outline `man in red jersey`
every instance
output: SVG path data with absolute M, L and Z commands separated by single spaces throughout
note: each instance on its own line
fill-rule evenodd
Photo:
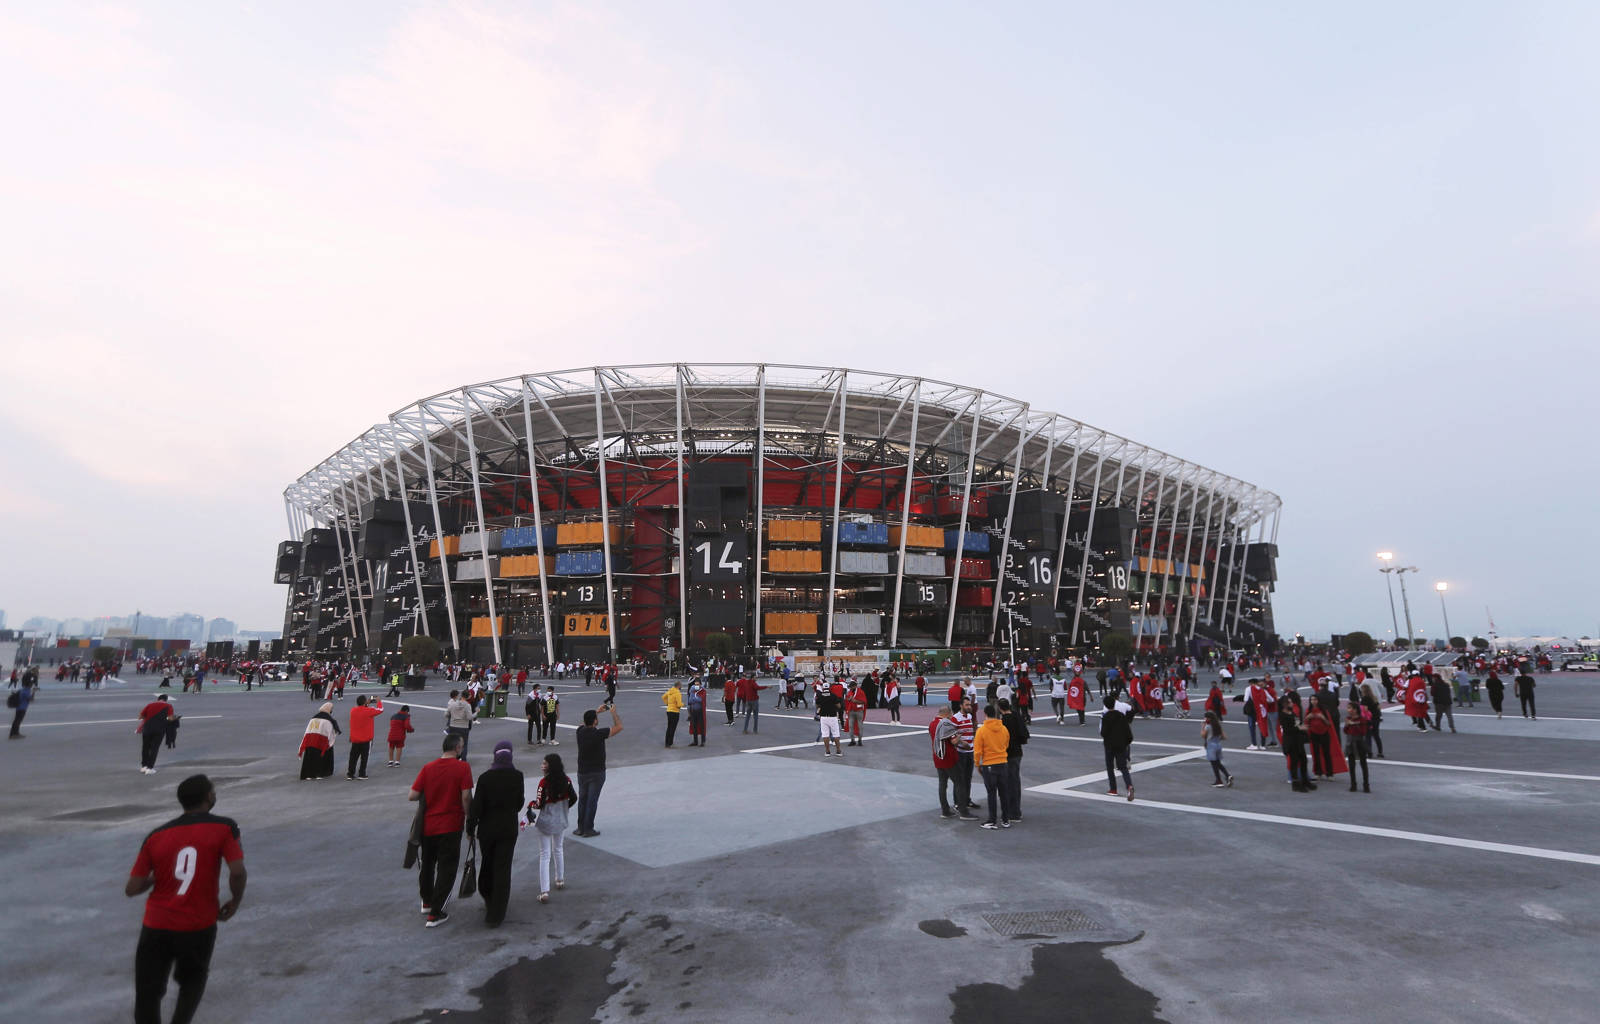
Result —
M 349 716 L 349 735 L 350 745 L 347 770 L 347 780 L 366 780 L 368 759 L 371 744 L 375 734 L 375 720 L 383 711 L 382 699 L 375 699 L 375 703 L 369 705 L 367 695 L 360 695 Z
M 149 891 L 135 961 L 135 1024 L 160 1024 L 161 1006 L 169 975 L 178 983 L 179 992 L 171 1020 L 176 1024 L 186 1024 L 192 1019 L 204 993 L 219 920 L 228 920 L 236 913 L 245 890 L 247 876 L 235 821 L 209 813 L 217 800 L 212 784 L 205 775 L 193 775 L 178 785 L 176 794 L 184 813 L 151 832 L 142 844 L 124 889 L 129 898 Z M 230 899 L 219 907 L 218 890 L 222 863 L 228 866 Z
M 174 727 L 177 719 L 167 694 L 158 693 L 154 699 L 140 710 L 135 732 L 141 734 L 141 750 L 140 771 L 144 774 L 156 774 L 155 763 L 162 743 L 169 729 Z
M 461 840 L 474 782 L 470 767 L 460 759 L 462 737 L 452 733 L 444 738 L 442 756 L 426 764 L 419 773 L 408 795 L 408 801 L 424 801 L 419 884 L 423 912 L 427 914 L 426 928 L 438 927 L 449 919 L 444 907 L 454 883 L 460 852 Z

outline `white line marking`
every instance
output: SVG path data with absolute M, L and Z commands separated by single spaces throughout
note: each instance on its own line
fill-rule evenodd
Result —
M 738 752 L 756 754 L 797 749 L 816 748 L 820 745 L 820 741 L 814 740 L 806 742 L 759 748 L 744 749 Z M 867 741 L 894 738 L 903 738 L 914 734 L 902 732 L 903 733 L 890 733 L 862 736 L 863 742 Z
M 138 723 L 138 718 L 133 719 L 95 720 L 87 720 L 56 722 L 26 722 L 27 727 L 31 729 L 41 727 L 94 725 L 105 724 L 129 724 Z M 197 715 L 187 714 L 180 716 L 180 721 L 207 719 L 219 719 L 225 716 L 217 715 Z
M 1397 839 L 1415 842 L 1600 866 L 1600 856 L 1582 853 L 1500 843 L 1378 827 L 1219 808 L 1213 808 L 1146 800 L 1132 801 L 1134 808 L 1149 808 L 1322 830 Z M 1123 803 L 1122 797 L 1070 790 L 1057 794 L 1079 799 Z
M 1065 793 L 1074 787 L 1094 782 L 1104 782 L 1107 774 L 1103 770 L 1097 772 L 1028 787 L 1028 792 L 1051 793 Z M 1203 757 L 1205 752 L 1202 748 L 1178 754 L 1130 764 L 1129 774 Z

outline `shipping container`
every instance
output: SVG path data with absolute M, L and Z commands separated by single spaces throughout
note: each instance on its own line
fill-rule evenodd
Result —
M 958 607 L 990 607 L 993 603 L 993 586 L 979 585 L 970 586 L 962 585 L 958 591 L 957 600 Z
M 604 551 L 573 551 L 558 553 L 555 557 L 555 572 L 559 575 L 600 575 L 606 571 Z
M 940 498 L 937 503 L 938 513 L 941 517 L 959 518 L 962 512 L 962 498 L 958 495 L 949 495 Z M 982 493 L 972 494 L 968 514 L 969 518 L 984 518 L 988 516 L 988 496 Z
M 607 530 L 603 529 L 605 525 L 598 521 L 580 522 L 559 524 L 556 529 L 556 543 L 561 546 L 591 546 L 605 544 L 607 536 L 611 545 L 619 545 L 621 534 L 620 527 L 614 524 Z
M 961 579 L 966 580 L 986 580 L 993 579 L 992 560 L 985 558 L 968 558 L 961 559 Z M 945 560 L 945 575 L 954 575 L 956 559 L 952 556 L 947 556 Z
M 536 577 L 540 575 L 539 557 L 535 555 L 509 555 L 500 557 L 500 569 L 498 575 L 503 578 Z M 547 555 L 544 560 L 544 570 L 546 575 L 555 573 L 555 556 Z
M 463 554 L 476 553 L 498 553 L 501 549 L 501 531 L 489 531 L 468 533 L 460 536 L 459 552 Z
M 457 535 L 441 538 L 445 556 L 453 556 L 460 554 L 460 539 Z M 429 544 L 429 557 L 436 559 L 440 556 L 441 540 L 436 538 Z
M 818 616 L 814 613 L 769 612 L 764 615 L 764 634 L 771 636 L 815 636 L 818 632 Z
M 817 520 L 771 519 L 767 521 L 767 539 L 772 542 L 793 543 L 820 543 L 822 536 L 822 523 Z
M 833 635 L 838 636 L 865 635 L 876 635 L 882 632 L 882 614 L 874 612 L 836 612 L 833 618 Z
M 908 552 L 905 557 L 904 575 L 911 577 L 947 575 L 946 560 L 940 555 Z
M 496 570 L 500 561 L 498 557 L 466 559 L 456 564 L 454 577 L 456 581 L 484 580 L 486 576 L 491 577 L 497 574 Z
M 959 540 L 965 553 L 988 553 L 991 549 L 990 545 L 991 539 L 987 533 L 970 529 L 961 537 L 959 529 L 945 529 L 944 534 L 944 546 L 946 551 L 954 551 Z
M 889 554 L 885 552 L 850 551 L 842 550 L 838 554 L 838 572 L 846 574 L 869 574 L 886 575 L 889 571 Z
M 531 526 L 514 528 L 503 531 L 501 539 L 501 550 L 536 550 L 539 546 L 539 530 Z M 556 524 L 543 526 L 543 544 L 547 549 L 555 546 L 557 530 Z
M 819 573 L 823 571 L 821 550 L 805 549 L 788 550 L 776 549 L 768 552 L 768 560 L 767 571 L 774 573 Z
M 937 527 L 911 525 L 906 528 L 906 547 L 911 548 L 924 548 L 941 549 L 945 546 L 944 531 Z M 888 530 L 887 540 L 890 546 L 898 547 L 901 542 L 901 527 L 892 525 Z
M 889 526 L 883 523 L 853 523 L 845 522 L 838 525 L 838 541 L 841 546 L 885 546 L 889 540 Z
M 491 637 L 497 634 L 504 635 L 505 623 L 505 616 L 500 616 L 492 620 L 488 617 L 476 617 L 471 620 L 471 627 L 470 636 L 475 638 L 480 637 Z M 491 623 L 493 623 L 493 633 L 491 629 Z

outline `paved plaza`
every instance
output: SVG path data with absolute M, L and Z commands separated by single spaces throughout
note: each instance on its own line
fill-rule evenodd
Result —
M 384 768 L 381 723 L 369 782 L 346 782 L 341 736 L 333 780 L 300 782 L 295 750 L 314 703 L 285 683 L 247 694 L 231 683 L 174 698 L 184 724 L 154 777 L 139 774 L 132 720 L 157 681 L 135 679 L 94 692 L 48 683 L 4 755 L 0 858 L 10 908 L 1 1017 L 8 1020 L 113 1021 L 132 1015 L 132 957 L 143 903 L 120 892 L 143 834 L 178 812 L 172 790 L 186 774 L 205 771 L 218 786 L 217 812 L 239 821 L 251 880 L 239 915 L 221 925 L 201 1022 L 689 1020 L 977 1021 L 1592 1021 L 1593 967 L 1600 936 L 1600 678 L 1538 676 L 1539 721 L 1463 707 L 1454 733 L 1417 733 L 1396 708 L 1383 717 L 1386 760 L 1372 762 L 1373 794 L 1348 793 L 1342 778 L 1310 794 L 1291 793 L 1277 752 L 1249 752 L 1238 705 L 1230 703 L 1226 760 L 1237 786 L 1212 790 L 1195 718 L 1135 722 L 1135 802 L 1108 798 L 1094 717 L 1083 728 L 1038 716 L 1023 765 L 1023 823 L 1003 832 L 939 818 L 923 709 L 907 707 L 901 727 L 874 711 L 866 743 L 822 759 L 809 710 L 774 712 L 768 690 L 757 735 L 729 726 L 714 700 L 708 748 L 663 747 L 662 683 L 624 680 L 618 700 L 626 729 L 612 744 L 595 839 L 567 838 L 567 889 L 537 904 L 537 842 L 519 843 L 506 925 L 486 930 L 478 898 L 453 902 L 447 926 L 423 929 L 414 873 L 400 868 L 412 808 L 404 796 L 421 763 L 437 754 L 447 683 L 408 696 L 417 726 L 401 769 Z M 496 739 L 512 737 L 531 788 L 544 748 L 525 747 L 520 719 L 484 721 L 472 733 L 469 762 L 480 772 Z M 565 682 L 559 752 L 576 768 L 572 726 L 604 693 Z M 335 707 L 342 727 L 354 698 L 366 685 Z

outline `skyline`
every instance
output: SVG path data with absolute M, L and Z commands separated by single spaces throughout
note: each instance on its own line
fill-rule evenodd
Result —
M 10 372 L 0 464 L 8 483 L 0 597 L 12 620 L 68 617 L 89 589 L 109 607 L 228 607 L 239 623 L 280 625 L 285 591 L 269 581 L 287 484 L 388 413 L 422 396 L 512 374 L 636 360 L 805 362 L 926 375 L 981 387 L 1094 424 L 1275 491 L 1284 499 L 1276 615 L 1280 636 L 1391 629 L 1377 551 L 1419 568 L 1412 622 L 1440 637 L 1439 579 L 1457 635 L 1487 635 L 1487 607 L 1504 635 L 1595 635 L 1600 614 L 1585 578 L 1600 544 L 1592 419 L 1578 388 L 1600 375 L 1600 151 L 1586 103 L 1600 79 L 1583 43 L 1600 29 L 1600 9 L 1580 4 L 1441 4 L 1342 9 L 1034 6 L 963 12 L 902 4 L 745 10 L 724 5 L 365 4 L 197 9 L 177 3 L 24 8 L 0 13 L 0 77 L 18 151 L 4 173 L 0 343 Z

